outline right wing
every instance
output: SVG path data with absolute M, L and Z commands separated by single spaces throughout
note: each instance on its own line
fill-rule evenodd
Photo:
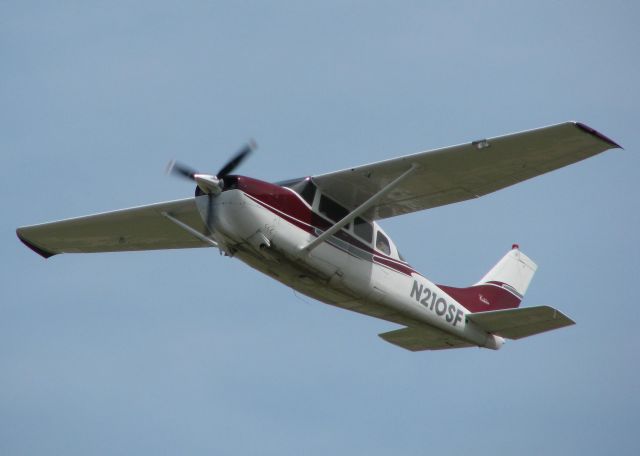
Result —
M 590 157 L 612 148 L 620 148 L 617 143 L 580 122 L 566 122 L 551 126 L 400 157 L 321 175 L 311 177 L 320 190 L 350 210 L 356 208 L 414 165 L 418 168 L 375 204 L 363 217 L 373 220 L 377 220 L 475 198 Z
M 46 258 L 62 253 L 109 252 L 208 247 L 212 245 L 171 221 L 163 214 L 167 214 L 205 237 L 210 235 L 196 206 L 195 197 L 181 200 L 159 203 L 36 225 L 18 228 L 16 232 L 22 242 L 37 253 Z
M 575 322 L 554 308 L 547 306 L 539 306 L 537 307 L 519 308 L 475 313 L 467 314 L 467 318 L 475 323 L 487 332 L 510 339 L 518 339 L 575 324 Z

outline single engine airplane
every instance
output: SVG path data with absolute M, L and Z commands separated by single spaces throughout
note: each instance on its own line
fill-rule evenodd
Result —
M 24 244 L 45 258 L 62 253 L 134 251 L 142 250 L 214 247 L 304 294 L 325 303 L 399 324 L 404 327 L 379 335 L 382 339 L 411 351 L 434 350 L 476 346 L 499 350 L 506 339 L 518 339 L 574 324 L 573 320 L 549 306 L 518 308 L 538 266 L 515 245 L 487 274 L 474 285 L 464 288 L 434 284 L 408 264 L 376 220 L 472 199 L 621 146 L 597 131 L 575 121 L 400 157 L 334 172 L 276 183 L 272 183 L 232 173 L 256 147 L 250 142 L 214 175 L 201 173 L 173 161 L 168 171 L 196 182 L 195 197 L 18 228 L 17 235 Z

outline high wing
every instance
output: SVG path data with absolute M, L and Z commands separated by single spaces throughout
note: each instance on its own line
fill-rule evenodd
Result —
M 108 252 L 209 247 L 214 243 L 205 241 L 208 231 L 197 209 L 195 198 L 159 203 L 36 225 L 18 228 L 17 234 L 21 241 L 45 258 L 62 253 Z
M 311 177 L 321 191 L 352 210 L 360 205 L 414 165 L 416 169 L 384 196 L 379 199 L 364 215 L 371 220 L 376 220 L 475 198 L 579 161 L 613 148 L 621 148 L 618 144 L 584 124 L 576 122 L 567 122 L 551 126 L 415 154 Z

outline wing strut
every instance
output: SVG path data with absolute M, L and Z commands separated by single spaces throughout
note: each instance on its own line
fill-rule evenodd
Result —
M 312 241 L 299 249 L 301 253 L 308 253 L 349 223 L 372 207 L 376 202 L 390 191 L 419 167 L 416 163 L 412 163 L 410 168 L 405 171 L 391 182 L 385 186 L 359 206 Z
M 218 247 L 218 243 L 212 239 L 204 235 L 190 226 L 175 218 L 166 212 L 160 213 L 166 218 L 195 237 L 200 240 L 204 242 L 209 244 L 214 247 Z

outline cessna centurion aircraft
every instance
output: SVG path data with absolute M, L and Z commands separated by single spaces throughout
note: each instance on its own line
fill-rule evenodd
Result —
M 386 341 L 412 351 L 444 349 L 477 346 L 499 350 L 506 339 L 518 339 L 575 323 L 559 311 L 549 306 L 518 308 L 538 266 L 515 246 L 476 284 L 463 288 L 434 284 L 409 265 L 376 220 L 472 199 L 621 146 L 583 123 L 568 122 L 533 130 L 405 156 L 325 174 L 276 183 L 231 174 L 256 146 L 248 143 L 215 175 L 200 173 L 173 161 L 168 171 L 196 182 L 195 197 L 19 228 L 16 233 L 23 243 L 45 258 L 62 253 L 127 251 L 207 247 L 216 247 L 226 256 L 235 257 L 299 292 L 326 303 L 405 326 L 379 335 Z

